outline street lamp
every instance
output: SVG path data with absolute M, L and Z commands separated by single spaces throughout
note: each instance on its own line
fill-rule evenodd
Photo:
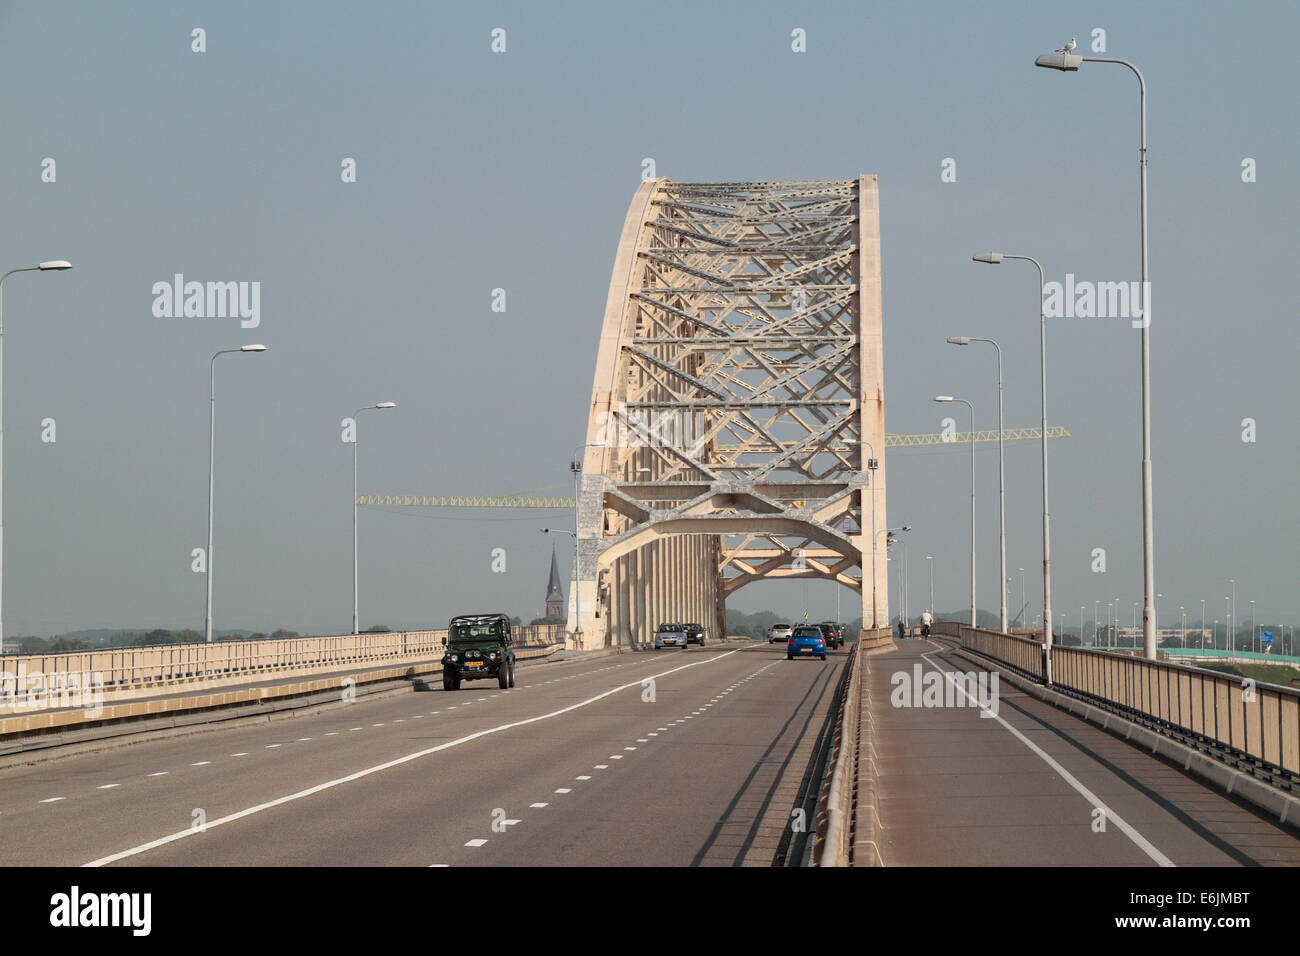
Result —
M 3 385 L 3 300 L 0 294 L 0 599 L 3 592 Z M 0 276 L 0 291 L 2 291 L 4 280 L 16 272 L 37 271 L 64 271 L 72 268 L 71 264 L 65 260 L 53 260 L 40 263 L 34 267 L 25 267 L 12 269 Z M 3 620 L 2 605 L 0 605 L 0 641 L 3 641 Z
M 210 364 L 210 434 L 208 534 L 207 538 L 206 563 L 206 587 L 205 640 L 210 643 L 213 637 L 212 622 L 212 605 L 214 558 L 213 547 L 214 482 L 215 420 L 215 361 L 221 354 L 240 353 L 258 353 L 266 351 L 267 347 L 261 344 L 253 344 L 234 349 L 220 350 L 213 355 Z
M 968 405 L 971 415 L 970 453 L 971 503 L 971 517 L 970 521 L 971 535 L 971 552 L 970 556 L 971 572 L 971 626 L 976 627 L 976 560 L 975 537 L 975 483 L 974 450 L 975 414 L 973 404 L 968 401 L 945 395 L 935 396 L 934 401 L 938 403 L 948 403 L 957 402 Z
M 1128 67 L 1138 78 L 1140 95 L 1140 243 L 1142 296 L 1141 343 L 1142 471 L 1143 546 L 1144 582 L 1144 654 L 1149 659 L 1156 659 L 1156 637 L 1151 604 L 1155 590 L 1154 571 L 1154 548 L 1150 422 L 1150 379 L 1149 334 L 1151 322 L 1148 259 L 1147 188 L 1146 86 L 1143 75 L 1133 63 L 1120 59 L 1056 53 L 1036 57 L 1035 66 L 1076 73 L 1084 62 L 1112 63 Z
M 352 436 L 353 452 L 353 476 L 354 480 L 353 501 L 353 579 L 354 602 L 352 634 L 359 634 L 358 541 L 358 515 L 357 448 L 358 440 L 356 418 L 363 411 L 374 409 L 390 409 L 396 407 L 395 402 L 382 402 L 356 410 L 352 416 L 353 432 Z
M 1043 300 L 1044 273 L 1040 262 L 1029 256 L 990 252 L 972 256 L 973 261 L 989 264 L 1000 264 L 1006 259 L 1016 259 L 1032 262 L 1039 271 L 1040 281 L 1039 290 L 1040 336 L 1041 444 L 1043 506 L 1043 552 L 1044 606 L 1043 617 L 1046 651 L 1046 680 L 1049 685 L 1052 681 L 1051 655 L 1052 635 L 1051 605 L 1050 544 L 1050 513 L 1048 493 L 1047 412 L 1047 378 L 1046 373 L 1045 312 Z
M 876 559 L 876 507 L 875 472 L 878 468 L 878 461 L 875 456 L 873 445 L 867 441 L 859 439 L 845 439 L 845 444 L 854 444 L 865 445 L 869 452 L 869 457 L 867 461 L 867 469 L 870 473 L 869 480 L 869 488 L 872 504 L 872 598 L 873 628 L 879 627 L 877 604 Z
M 1255 606 L 1255 600 L 1250 600 L 1252 623 L 1252 632 L 1251 645 L 1252 651 L 1256 650 L 1256 629 Z
M 1203 650 L 1204 647 L 1204 629 L 1203 627 L 1206 616 L 1206 603 L 1205 599 L 1201 599 L 1202 609 L 1202 614 L 1200 620 L 1200 624 L 1201 636 L 1200 645 Z M 1212 649 L 1214 648 L 1213 637 L 1212 635 Z
M 926 559 L 929 563 L 930 581 L 930 597 L 928 610 L 933 616 L 934 612 L 934 598 L 933 575 L 933 557 L 927 554 Z
M 897 534 L 911 531 L 913 526 L 903 526 L 891 529 L 887 528 L 878 530 L 873 536 L 873 564 L 877 540 L 880 535 L 886 535 L 886 547 L 892 544 Z M 899 605 L 901 614 L 903 604 L 902 597 L 902 575 L 900 572 L 900 600 Z M 876 621 L 876 613 L 873 607 L 873 625 Z
M 1005 491 L 1003 445 L 1003 386 L 1001 353 L 999 344 L 991 338 L 974 338 L 966 336 L 947 337 L 947 343 L 965 346 L 972 342 L 983 342 L 993 345 L 996 350 L 998 379 L 998 390 L 999 474 L 1000 562 L 1000 616 L 1001 632 L 1005 635 L 1008 631 L 1008 621 L 1006 597 L 1007 570 L 1006 565 L 1005 506 Z

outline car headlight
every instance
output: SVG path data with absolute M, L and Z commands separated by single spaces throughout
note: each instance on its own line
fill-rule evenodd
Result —
M 496 660 L 497 656 L 498 655 L 494 652 L 490 652 L 487 657 L 491 660 Z
M 453 663 L 458 661 L 458 655 L 453 653 L 450 657 L 450 659 Z

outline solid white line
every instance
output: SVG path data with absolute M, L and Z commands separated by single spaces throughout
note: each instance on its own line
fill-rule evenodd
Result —
M 1043 760 L 1094 807 L 1102 809 L 1108 822 L 1114 822 L 1129 839 L 1151 859 L 1161 867 L 1175 867 L 1174 863 L 1072 775 L 1052 757 L 1002 717 L 983 707 L 945 670 L 937 664 L 923 652 L 921 657 L 937 669 L 954 688 L 981 710 L 994 719 Z
M 578 710 L 625 690 L 642 688 L 642 679 L 637 679 L 561 709 L 480 731 L 355 772 L 291 794 L 262 803 L 208 822 L 202 832 L 209 832 L 216 827 L 269 809 L 274 808 L 456 746 L 487 736 L 545 720 Z M 83 866 L 97 867 L 139 854 L 163 845 L 191 837 L 199 831 L 188 828 L 129 849 L 92 861 Z M 687 669 L 720 660 L 739 651 L 731 651 L 685 664 L 653 675 L 650 679 L 659 679 Z

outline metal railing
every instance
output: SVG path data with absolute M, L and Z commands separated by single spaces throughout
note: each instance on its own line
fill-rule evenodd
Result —
M 1170 662 L 1054 644 L 1052 651 L 1052 686 L 1143 720 L 1149 725 L 1187 740 L 1230 760 L 1245 758 L 1288 789 L 1300 774 L 1300 689 L 1257 682 L 1251 679 Z M 1037 641 L 942 621 L 935 632 L 957 639 L 962 646 L 1001 663 L 1037 681 L 1043 681 L 1043 648 Z
M 74 697 L 93 686 L 105 693 L 162 689 L 211 683 L 231 683 L 263 676 L 325 671 L 364 666 L 407 663 L 441 657 L 447 629 L 163 645 L 0 657 L 0 711 L 12 712 L 36 706 L 61 707 L 60 699 Z M 538 646 L 562 642 L 565 634 L 559 624 L 512 627 L 517 646 Z

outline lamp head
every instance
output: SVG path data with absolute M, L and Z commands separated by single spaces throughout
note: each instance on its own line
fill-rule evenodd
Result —
M 240 351 L 245 352 L 263 352 L 267 350 L 267 346 L 260 344 L 252 344 L 241 347 Z
M 72 269 L 72 264 L 65 260 L 52 260 L 39 263 L 38 268 L 43 271 L 62 271 Z
M 988 264 L 1000 264 L 1004 257 L 1002 253 L 989 252 L 972 255 L 972 261 L 981 262 Z
M 935 396 L 934 401 L 940 403 L 946 403 L 954 401 L 953 396 L 941 395 L 939 396 Z
M 1068 53 L 1053 53 L 1037 56 L 1034 66 L 1053 69 L 1065 72 L 1071 72 L 1078 71 L 1084 59 L 1082 56 Z
M 950 344 L 965 346 L 970 344 L 971 339 L 966 336 L 953 336 L 946 339 L 947 343 Z

